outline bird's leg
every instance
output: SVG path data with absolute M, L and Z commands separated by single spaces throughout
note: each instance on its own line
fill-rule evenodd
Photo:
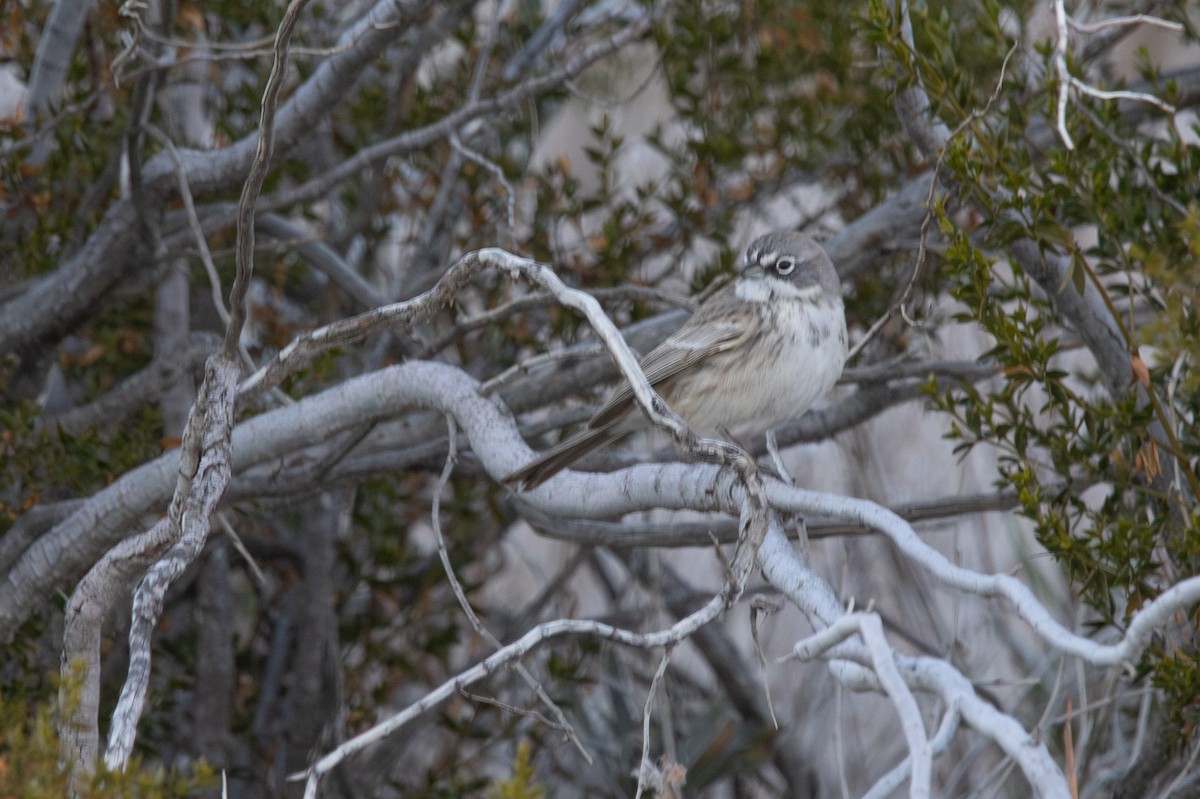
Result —
M 751 452 L 750 447 L 738 437 L 733 434 L 726 426 L 722 425 L 718 429 L 720 436 L 729 442 L 739 447 L 748 453 Z
M 775 474 L 781 481 L 793 486 L 795 485 L 795 480 L 790 474 L 782 458 L 778 447 L 774 429 L 770 429 L 766 431 L 765 436 L 767 451 L 774 469 Z

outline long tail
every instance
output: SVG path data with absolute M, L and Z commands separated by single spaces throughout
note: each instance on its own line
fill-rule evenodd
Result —
M 502 482 L 515 490 L 531 490 L 539 486 L 562 470 L 587 454 L 615 440 L 619 434 L 614 433 L 615 423 L 596 429 L 586 429 L 563 441 L 523 467 L 506 476 Z

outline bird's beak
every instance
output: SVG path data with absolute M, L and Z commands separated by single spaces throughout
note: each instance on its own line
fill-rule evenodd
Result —
M 747 265 L 740 270 L 739 277 L 756 277 L 761 278 L 766 276 L 766 271 L 759 263 L 755 262 Z

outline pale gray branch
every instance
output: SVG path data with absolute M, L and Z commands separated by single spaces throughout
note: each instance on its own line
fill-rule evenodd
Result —
M 100 704 L 100 648 L 103 623 L 114 603 L 129 591 L 147 566 L 159 558 L 171 543 L 170 520 L 163 518 L 148 530 L 113 547 L 90 569 L 72 593 L 65 611 L 61 673 L 64 679 L 62 693 L 77 679 L 81 680 L 79 696 L 71 714 L 59 722 L 60 755 L 64 762 L 79 764 L 71 777 L 76 790 L 83 785 L 99 755 L 98 715 Z
M 57 0 L 53 4 L 39 40 L 25 95 L 24 111 L 27 121 L 32 123 L 62 100 L 66 78 L 80 33 L 86 20 L 94 5 L 94 0 Z M 43 137 L 38 140 L 27 162 L 32 165 L 43 165 L 53 146 L 52 137 Z
M 275 61 L 265 89 L 262 104 L 259 145 L 239 203 L 237 272 L 230 298 L 230 315 L 221 349 L 208 360 L 203 381 L 187 419 L 180 450 L 180 467 L 165 526 L 158 528 L 171 544 L 167 552 L 144 575 L 134 595 L 129 639 L 130 653 L 128 675 L 113 715 L 105 757 L 107 768 L 123 771 L 131 755 L 150 677 L 151 638 L 161 613 L 166 591 L 200 552 L 206 540 L 210 524 L 232 475 L 230 443 L 239 373 L 240 334 L 246 314 L 245 295 L 253 269 L 253 226 L 254 204 L 268 168 L 273 147 L 275 105 L 286 66 L 288 45 L 299 12 L 307 0 L 290 0 L 275 36 Z M 98 662 L 98 649 L 90 654 Z M 93 571 L 100 580 L 106 577 Z
M 373 308 L 387 304 L 388 298 L 368 282 L 357 272 L 330 246 L 287 218 L 273 213 L 263 213 L 256 216 L 255 225 L 258 231 L 286 243 L 302 258 L 325 275 L 340 289 L 362 307 Z
M 230 433 L 233 423 L 238 361 L 228 353 L 218 353 L 210 359 L 203 382 L 189 418 L 181 449 L 183 456 L 177 486 L 164 529 L 171 546 L 143 577 L 135 593 L 129 637 L 130 647 L 129 673 L 113 716 L 104 761 L 109 768 L 123 770 L 131 753 L 149 681 L 151 637 L 161 612 L 166 590 L 195 558 L 206 540 L 210 523 L 232 474 L 230 451 Z
M 549 516 L 528 505 L 522 505 L 519 510 L 523 518 L 545 536 L 584 545 L 616 547 L 692 547 L 705 546 L 715 541 L 724 544 L 736 542 L 738 531 L 735 521 L 722 516 L 703 521 L 645 522 L 635 518 L 616 521 Z M 969 514 L 1010 510 L 1020 505 L 1016 490 L 989 494 L 949 496 L 931 500 L 892 506 L 891 511 L 908 522 L 915 523 L 947 519 Z M 812 516 L 804 520 L 810 539 L 860 535 L 876 535 L 880 532 L 866 525 L 822 516 Z
M 1019 723 L 979 697 L 965 677 L 945 661 L 931 658 L 915 658 L 895 655 L 895 665 L 908 687 L 938 694 L 949 707 L 958 709 L 965 721 L 996 744 L 1019 764 L 1036 797 L 1068 799 L 1066 779 L 1042 743 L 1034 740 Z M 759 555 L 765 577 L 808 617 L 818 634 L 797 645 L 831 661 L 833 673 L 853 688 L 867 675 L 846 667 L 871 663 L 873 658 L 864 648 L 839 638 L 836 630 L 827 632 L 844 613 L 828 584 L 804 565 L 795 554 L 782 531 L 772 528 Z M 864 501 L 845 499 L 848 503 L 868 505 Z M 869 681 L 863 687 L 876 687 Z

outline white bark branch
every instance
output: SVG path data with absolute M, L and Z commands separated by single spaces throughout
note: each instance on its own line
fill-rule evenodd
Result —
M 1071 632 L 1052 617 L 1024 583 L 1008 574 L 983 574 L 951 563 L 944 555 L 921 540 L 909 524 L 886 508 L 867 501 L 789 487 L 769 481 L 768 494 L 772 507 L 783 511 L 825 515 L 866 525 L 887 535 L 910 560 L 931 573 L 941 584 L 984 597 L 1003 597 L 1047 644 L 1083 659 L 1091 664 L 1128 667 L 1134 664 L 1149 643 L 1153 630 L 1166 623 L 1172 613 L 1189 603 L 1200 600 L 1200 577 L 1192 577 L 1177 583 L 1131 617 L 1124 636 L 1116 644 L 1102 644 Z
M 949 708 L 958 708 L 964 720 L 977 731 L 995 743 L 1017 763 L 1038 797 L 1065 799 L 1069 796 L 1065 777 L 1042 743 L 1035 741 L 1018 722 L 978 696 L 969 680 L 947 662 L 931 658 L 914 658 L 895 655 L 895 665 L 908 687 L 939 695 Z M 819 650 L 822 657 L 829 660 L 832 673 L 851 689 L 880 689 L 881 685 L 865 667 L 873 663 L 874 657 L 863 647 L 841 639 L 840 630 L 831 632 L 826 629 L 837 624 L 843 613 L 830 587 L 802 563 L 781 531 L 772 527 L 760 552 L 760 561 L 766 578 L 805 614 L 818 633 L 805 641 L 819 641 L 817 646 L 800 642 L 805 655 L 815 655 Z M 871 504 L 861 500 L 850 500 L 856 503 Z M 926 756 L 922 745 L 921 756 Z
M 307 771 L 291 778 L 306 780 L 305 799 L 315 799 L 320 778 L 348 757 L 389 735 L 460 691 L 494 673 L 502 666 L 517 660 L 547 640 L 564 635 L 584 635 L 638 648 L 665 647 L 686 639 L 697 629 L 715 619 L 725 608 L 724 597 L 717 595 L 707 602 L 705 606 L 666 629 L 648 633 L 637 633 L 595 621 L 563 619 L 538 625 L 517 640 L 491 655 L 475 666 L 446 681 L 413 704 L 339 746 L 321 758 Z
M 1056 25 L 1056 38 L 1054 48 L 1054 59 L 1055 71 L 1058 81 L 1058 93 L 1056 107 L 1056 127 L 1060 138 L 1067 150 L 1075 150 L 1075 143 L 1067 128 L 1066 117 L 1070 90 L 1074 89 L 1082 94 L 1105 100 L 1130 100 L 1150 104 L 1171 115 L 1177 113 L 1174 106 L 1149 93 L 1122 90 L 1114 91 L 1102 90 L 1091 85 L 1071 74 L 1067 62 L 1070 45 L 1070 29 L 1090 33 L 1109 27 L 1128 25 L 1148 24 L 1174 31 L 1183 31 L 1183 25 L 1144 14 L 1118 17 L 1090 24 L 1076 23 L 1066 12 L 1064 0 L 1053 0 Z
M 915 799 L 928 799 L 931 789 L 932 767 L 932 748 L 926 736 L 919 706 L 896 666 L 895 654 L 887 642 L 880 617 L 873 613 L 848 613 L 813 636 L 796 644 L 792 651 L 804 661 L 821 654 L 854 635 L 858 634 L 870 655 L 870 663 L 883 689 L 896 708 L 909 749 L 910 779 L 910 798 Z
M 912 758 L 907 758 L 878 780 L 867 793 L 861 799 L 885 799 L 893 794 L 910 774 L 912 766 Z M 938 730 L 930 741 L 931 755 L 938 755 L 945 751 L 953 740 L 958 729 L 960 718 L 957 707 L 952 706 L 945 713 Z
M 477 383 L 452 367 L 434 363 L 412 362 L 355 379 L 290 406 L 258 416 L 238 426 L 232 441 L 235 470 L 294 451 L 302 441 L 319 442 L 335 430 L 382 418 L 417 404 L 454 414 L 485 469 L 498 479 L 531 456 L 505 410 L 479 395 Z M 1149 640 L 1150 632 L 1175 612 L 1200 599 L 1200 577 L 1181 583 L 1134 616 L 1124 640 L 1103 646 L 1066 632 L 1016 579 L 1003 575 L 981 575 L 953 565 L 919 540 L 904 521 L 874 504 L 768 483 L 768 496 L 773 506 L 788 511 L 835 516 L 876 527 L 893 538 L 905 553 L 947 583 L 980 594 L 1005 596 L 1049 644 L 1099 664 L 1133 662 Z M 531 495 L 542 508 L 600 518 L 655 506 L 736 512 L 741 506 L 741 489 L 732 475 L 708 464 L 641 465 L 610 475 L 567 474 L 557 484 L 555 496 Z M 936 690 L 948 703 L 957 702 L 967 723 L 993 737 L 1036 779 L 1047 770 L 1045 755 L 1035 752 L 1021 726 L 975 696 L 968 681 L 945 664 L 925 659 L 898 659 L 898 665 L 909 684 L 922 690 Z M 831 591 L 812 573 L 798 567 L 781 533 L 768 537 L 760 555 L 767 577 L 823 627 L 843 614 Z M 509 656 L 518 657 L 556 627 L 532 633 Z M 867 673 L 839 667 L 855 686 L 871 687 Z M 610 634 L 608 629 L 585 626 L 555 632 Z M 631 645 L 662 645 L 663 639 L 627 639 Z M 486 670 L 460 675 L 467 683 L 484 677 Z M 498 654 L 484 663 L 495 666 L 505 658 Z M 404 719 L 412 719 L 422 711 L 412 707 Z M 118 497 L 126 487 L 118 484 L 110 488 Z M 387 731 L 376 731 L 360 748 Z M 432 695 L 427 705 L 441 700 Z M 445 690 L 456 690 L 452 680 Z M 393 729 L 406 721 L 396 720 Z
M 202 550 L 214 514 L 232 477 L 231 442 L 239 368 L 240 333 L 246 314 L 245 292 L 253 271 L 253 218 L 255 201 L 267 172 L 273 148 L 274 117 L 292 31 L 305 0 L 291 0 L 275 35 L 275 60 L 263 94 L 259 144 L 239 205 L 237 271 L 230 299 L 230 317 L 221 349 L 208 360 L 203 381 L 188 416 L 180 453 L 180 471 L 163 530 L 172 544 L 164 556 L 151 567 L 141 581 L 134 595 L 129 639 L 130 651 L 128 675 L 113 715 L 105 761 L 109 769 L 124 770 L 132 751 L 150 677 L 151 640 L 168 589 Z M 86 653 L 95 666 L 98 662 L 98 651 Z M 75 660 L 64 651 L 64 662 Z M 105 575 L 92 572 L 100 580 Z M 86 720 L 94 727 L 95 719 Z
M 211 518 L 218 505 L 231 476 L 230 439 L 239 362 L 224 352 L 211 358 L 200 392 L 192 409 L 182 450 L 196 453 L 195 472 L 185 466 L 179 474 L 179 486 L 168 515 L 166 531 L 173 542 L 163 558 L 156 562 L 141 581 L 135 593 L 129 637 L 130 655 L 128 676 L 113 714 L 105 762 L 109 768 L 119 770 L 125 767 L 132 750 L 150 676 L 150 647 L 152 634 L 160 616 L 166 591 L 201 550 L 207 537 Z

